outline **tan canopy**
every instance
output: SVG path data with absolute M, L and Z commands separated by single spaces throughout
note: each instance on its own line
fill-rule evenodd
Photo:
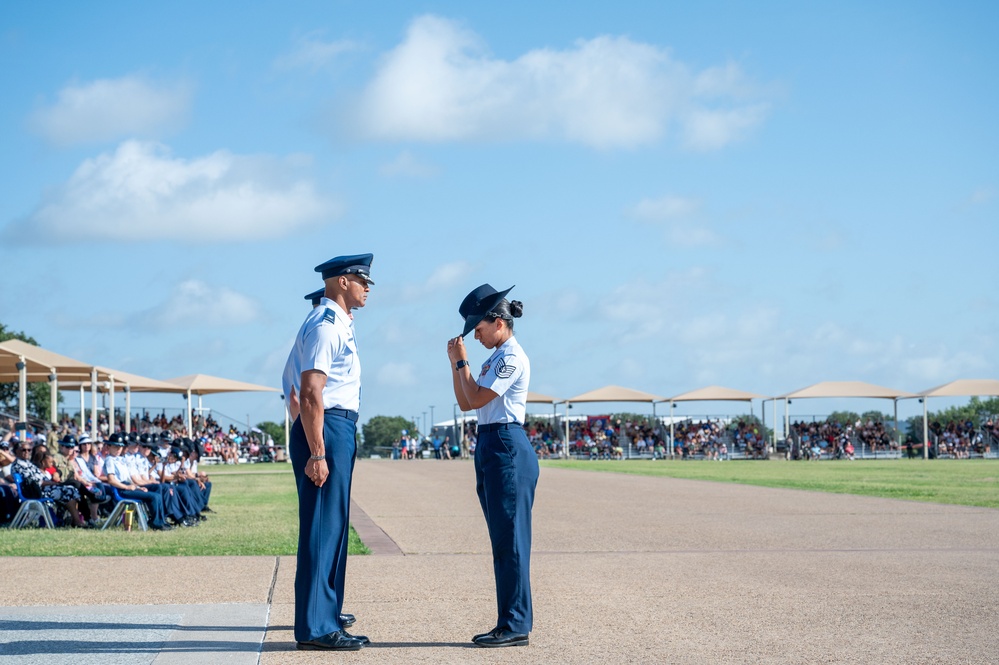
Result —
M 28 382 L 47 382 L 49 374 L 55 373 L 59 378 L 73 376 L 90 378 L 93 366 L 17 339 L 11 339 L 0 343 L 0 382 L 12 382 L 20 380 L 16 365 L 22 356 L 27 367 Z
M 923 397 L 953 396 L 999 396 L 999 380 L 989 379 L 961 379 L 917 393 Z
M 201 395 L 230 392 L 243 392 L 264 391 L 279 392 L 276 388 L 264 386 L 201 374 L 194 374 L 165 380 L 166 382 L 183 388 L 183 392 L 197 395 Z
M 529 403 L 544 403 L 553 404 L 565 401 L 564 400 L 539 393 L 528 392 L 527 401 Z
M 119 370 L 97 366 L 99 375 L 114 379 L 116 391 L 125 391 L 126 385 L 131 392 L 138 392 L 173 393 L 181 394 L 186 393 L 186 389 L 175 384 Z M 72 389 L 81 387 L 89 389 L 91 383 L 89 378 L 81 381 L 72 378 L 60 383 L 60 388 Z M 103 388 L 99 384 L 98 389 Z
M 916 397 L 916 394 L 858 381 L 829 381 L 815 384 L 787 394 L 779 396 L 783 399 L 820 398 L 882 398 L 891 399 Z
M 585 402 L 648 402 L 652 403 L 666 401 L 666 398 L 648 393 L 624 387 L 609 385 L 568 399 L 567 401 L 572 403 Z
M 712 386 L 703 388 L 691 391 L 672 397 L 665 401 L 675 402 L 684 401 L 750 401 L 754 399 L 762 399 L 766 396 L 724 387 Z

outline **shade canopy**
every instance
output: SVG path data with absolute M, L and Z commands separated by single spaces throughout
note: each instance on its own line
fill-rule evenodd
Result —
M 165 380 L 166 382 L 183 388 L 182 392 L 188 392 L 195 395 L 203 395 L 230 392 L 253 392 L 257 391 L 280 392 L 275 388 L 201 374 L 195 374 Z
M 48 375 L 54 372 L 60 379 L 73 376 L 90 378 L 93 366 L 17 339 L 11 339 L 0 343 L 0 382 L 11 382 L 19 380 L 16 365 L 23 356 L 29 382 L 48 381 Z
M 829 381 L 815 384 L 779 397 L 789 399 L 812 398 L 881 398 L 892 399 L 917 397 L 914 393 L 894 389 L 858 381 Z
M 575 396 L 565 401 L 574 403 L 583 402 L 657 402 L 668 401 L 664 397 L 633 389 L 610 385 Z
M 918 395 L 926 397 L 963 396 L 999 396 L 999 380 L 989 379 L 960 379 L 918 393 Z
M 564 401 L 564 400 L 539 393 L 532 392 L 528 392 L 527 399 L 527 403 L 540 403 L 555 404 Z
M 718 386 L 710 386 L 703 388 L 683 393 L 670 398 L 664 401 L 674 402 L 687 401 L 751 401 L 754 399 L 764 399 L 765 396 L 754 393 Z
M 181 394 L 185 393 L 187 389 L 175 384 L 118 370 L 97 366 L 99 375 L 114 379 L 116 392 L 123 392 L 127 386 L 131 392 L 172 393 Z M 72 389 L 81 387 L 89 389 L 91 384 L 89 378 L 81 381 L 72 378 L 60 382 L 60 388 Z M 103 380 L 99 382 L 98 389 L 102 387 Z

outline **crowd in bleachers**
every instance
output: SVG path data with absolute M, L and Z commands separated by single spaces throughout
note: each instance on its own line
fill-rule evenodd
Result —
M 131 498 L 143 503 L 153 529 L 168 529 L 174 526 L 195 526 L 205 519 L 211 488 L 210 479 L 198 468 L 203 448 L 198 440 L 173 436 L 169 429 L 162 429 L 158 434 L 114 432 L 95 440 L 69 423 L 42 432 L 29 428 L 23 441 L 15 438 L 11 419 L 0 430 L 0 524 L 8 524 L 27 500 L 41 500 L 57 525 L 92 529 L 101 526 L 122 498 Z
M 934 454 L 939 457 L 952 457 L 957 459 L 968 458 L 974 453 L 980 454 L 985 453 L 988 443 L 984 438 L 993 431 L 995 431 L 994 424 L 990 427 L 988 423 L 981 429 L 975 427 L 974 423 L 970 421 L 953 421 L 946 424 L 935 422 L 929 424 L 929 429 L 936 444 Z

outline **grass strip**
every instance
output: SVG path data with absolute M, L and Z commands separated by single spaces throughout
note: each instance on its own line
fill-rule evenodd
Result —
M 298 506 L 297 493 L 290 464 L 256 464 L 250 465 L 204 467 L 213 482 L 211 506 L 215 512 L 210 514 L 207 521 L 194 528 L 179 528 L 166 532 L 126 532 L 119 528 L 106 531 L 71 529 L 46 529 L 0 530 L 0 556 L 102 556 L 293 555 L 297 552 L 298 529 Z M 348 550 L 350 555 L 370 554 L 351 526 Z
M 876 460 L 801 462 L 790 462 L 782 460 L 758 461 L 661 461 L 639 460 L 605 461 L 548 460 L 541 463 L 547 467 L 724 482 L 768 487 L 797 489 L 937 503 L 999 508 L 999 461 L 993 460 Z

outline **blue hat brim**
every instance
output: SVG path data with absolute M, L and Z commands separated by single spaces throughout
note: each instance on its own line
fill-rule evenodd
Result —
M 467 336 L 505 297 L 515 286 L 511 286 L 505 290 L 493 293 L 478 301 L 478 306 L 475 311 L 466 316 L 463 330 L 461 337 Z M 474 291 L 466 297 L 466 301 L 475 292 Z

